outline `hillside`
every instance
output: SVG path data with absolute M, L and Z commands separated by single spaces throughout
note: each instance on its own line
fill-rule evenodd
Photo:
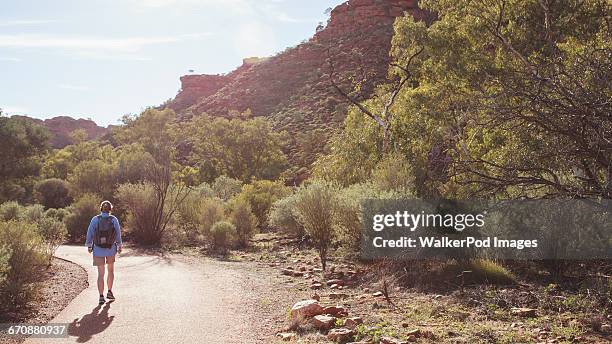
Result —
M 87 134 L 87 139 L 91 140 L 99 138 L 110 132 L 110 128 L 105 128 L 97 125 L 94 121 L 86 119 L 77 119 L 67 116 L 59 116 L 44 120 L 23 116 L 13 116 L 27 119 L 48 129 L 52 136 L 50 140 L 50 145 L 54 148 L 62 148 L 72 143 L 72 141 L 69 135 L 75 130 L 80 129 L 84 130 Z
M 188 75 L 181 77 L 182 87 L 175 99 L 166 105 L 175 110 L 183 120 L 204 113 L 214 116 L 230 117 L 250 109 L 253 116 L 265 116 L 270 119 L 275 129 L 289 131 L 293 140 L 287 153 L 294 166 L 307 167 L 322 149 L 331 130 L 339 128 L 345 116 L 346 102 L 330 85 L 328 57 L 332 60 L 336 70 L 336 79 L 347 91 L 352 89 L 351 78 L 365 76 L 360 95 L 367 97 L 377 84 L 384 82 L 387 74 L 388 53 L 393 30 L 394 19 L 406 12 L 418 19 L 430 19 L 428 12 L 418 9 L 418 0 L 350 0 L 332 9 L 327 25 L 323 28 L 319 28 L 314 36 L 300 44 L 274 56 L 262 59 L 245 59 L 243 64 L 235 70 L 225 75 Z M 306 169 L 302 168 L 299 174 L 305 173 Z

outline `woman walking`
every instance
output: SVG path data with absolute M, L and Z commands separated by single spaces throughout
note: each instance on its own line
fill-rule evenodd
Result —
M 93 253 L 93 265 L 97 267 L 98 271 L 97 283 L 99 294 L 99 305 L 105 304 L 104 291 L 104 286 L 105 264 L 107 267 L 108 273 L 106 282 L 108 287 L 107 298 L 110 300 L 115 300 L 112 290 L 114 279 L 114 265 L 116 254 L 121 252 L 122 248 L 121 231 L 120 225 L 118 219 L 110 213 L 114 207 L 110 201 L 106 200 L 100 204 L 100 214 L 92 218 L 87 231 L 86 242 L 89 253 Z

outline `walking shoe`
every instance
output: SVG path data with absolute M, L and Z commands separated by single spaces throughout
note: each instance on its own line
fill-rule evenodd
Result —
M 107 297 L 107 299 L 111 300 L 115 300 L 115 298 L 111 290 L 108 290 Z
M 100 295 L 99 300 L 99 305 L 101 305 L 105 303 L 105 299 L 103 295 Z

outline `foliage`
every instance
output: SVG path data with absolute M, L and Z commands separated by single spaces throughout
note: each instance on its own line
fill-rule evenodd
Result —
M 80 163 L 75 167 L 73 172 L 69 175 L 68 179 L 74 187 L 75 193 L 77 195 L 81 195 L 87 193 L 98 193 L 105 199 L 109 199 L 112 197 L 114 188 L 114 169 L 112 163 L 110 162 L 99 160 L 88 160 Z
M 296 208 L 297 196 L 295 193 L 274 202 L 268 216 L 268 221 L 270 225 L 276 228 L 293 234 L 299 237 L 303 236 L 305 233 L 303 226 L 299 222 L 297 217 Z
M 176 223 L 185 234 L 185 237 L 188 243 L 200 243 L 210 237 L 210 230 L 215 222 L 225 220 L 223 202 L 216 198 L 211 198 L 193 191 L 178 207 L 176 216 L 177 220 Z
M 286 134 L 273 132 L 270 125 L 264 118 L 246 119 L 236 119 L 212 118 L 202 114 L 192 121 L 183 125 L 179 131 L 181 137 L 186 137 L 193 147 L 190 158 L 193 163 L 197 164 L 200 171 L 201 180 L 210 182 L 221 175 L 247 182 L 253 179 L 276 179 L 287 166 L 287 160 L 281 149 L 284 145 L 286 140 Z
M 63 218 L 67 228 L 69 241 L 74 243 L 84 241 L 87 230 L 93 216 L 97 215 L 99 212 L 100 197 L 94 194 L 83 194 L 68 208 L 69 214 Z
M 24 118 L 13 117 L 9 118 L 0 116 L 0 142 L 2 142 L 2 148 L 0 151 L 0 180 L 0 202 L 4 202 L 8 200 L 17 200 L 23 197 L 26 189 L 31 181 L 31 177 L 38 175 L 41 167 L 40 160 L 48 148 L 49 133 L 41 126 L 35 124 Z
M 299 190 L 297 195 L 296 210 L 299 222 L 310 236 L 314 244 L 318 251 L 322 264 L 324 271 L 326 267 L 328 249 L 335 235 L 335 230 L 334 219 L 336 211 L 335 205 L 337 189 L 329 184 L 320 182 L 316 182 L 306 187 Z
M 34 190 L 36 200 L 42 204 L 46 208 L 63 208 L 67 206 L 71 203 L 72 199 L 70 196 L 70 191 L 69 184 L 64 180 L 54 178 L 46 179 L 36 183 Z
M 423 1 L 421 5 L 437 14 L 437 19 L 431 24 L 416 20 L 409 13 L 395 21 L 389 70 L 389 84 L 379 86 L 371 98 L 350 109 L 341 135 L 331 140 L 327 155 L 320 158 L 315 165 L 315 176 L 331 179 L 345 185 L 369 180 L 377 165 L 385 163 L 384 153 L 403 156 L 409 164 L 416 186 L 414 192 L 420 197 L 593 197 L 610 198 L 612 174 L 609 141 L 612 131 L 610 92 L 611 55 L 609 6 L 604 0 L 572 1 L 563 4 L 522 0 L 491 5 L 478 1 Z M 378 123 L 368 118 L 366 111 L 380 114 L 391 99 L 395 99 L 383 121 L 389 125 L 388 150 L 381 149 L 385 134 Z M 403 88 L 392 87 L 401 79 Z
M 130 218 L 134 223 L 137 240 L 144 244 L 158 244 L 178 208 L 188 195 L 190 191 L 185 183 L 179 177 L 184 169 L 175 162 L 177 151 L 172 129 L 175 113 L 170 109 L 160 110 L 149 108 L 136 117 L 124 117 L 124 126 L 115 133 L 118 141 L 124 144 L 138 144 L 152 157 L 146 171 L 145 181 L 138 184 L 123 183 L 117 190 L 117 196 L 121 202 L 130 213 Z M 146 202 L 150 209 L 145 209 L 139 202 Z
M 102 145 L 96 142 L 90 141 L 80 142 L 51 152 L 46 157 L 42 169 L 42 175 L 47 178 L 57 178 L 66 180 L 78 164 L 85 161 L 99 160 L 111 162 L 113 158 L 113 148 L 109 145 Z
M 267 220 L 269 211 L 272 205 L 275 201 L 284 197 L 290 194 L 290 189 L 279 182 L 275 182 L 266 180 L 261 180 L 243 186 L 241 193 L 236 197 L 238 197 L 248 202 L 253 212 L 257 218 L 258 222 L 261 227 L 267 226 Z
M 56 219 L 60 221 L 64 221 L 64 220 L 70 212 L 66 209 L 58 209 L 50 208 L 45 211 L 44 216 L 47 217 Z
M 38 204 L 32 204 L 34 205 L 30 205 L 23 208 L 20 219 L 29 222 L 34 223 L 38 221 L 44 217 L 44 208 L 42 205 Z
M 129 183 L 136 183 L 147 180 L 148 170 L 155 163 L 152 155 L 148 152 L 146 152 L 143 146 L 139 144 L 131 144 L 118 147 L 117 152 L 117 162 L 115 179 L 118 184 Z
M 415 196 L 416 183 L 413 169 L 404 156 L 397 154 L 388 154 L 378 163 L 372 173 L 372 180 L 376 188 L 383 191 L 388 191 L 397 192 L 407 196 L 410 195 Z
M 47 258 L 44 252 L 42 238 L 38 232 L 35 224 L 21 221 L 16 221 L 12 220 L 7 222 L 0 221 L 0 248 L 3 248 L 5 261 L 8 254 L 8 271 L 4 270 L 6 275 L 4 282 L 0 284 L 0 311 L 5 312 L 25 304 L 30 301 L 35 297 L 35 287 L 34 283 L 39 275 L 38 271 L 46 262 Z
M 363 230 L 364 229 L 362 216 L 364 212 L 362 208 L 362 201 L 366 199 L 397 199 L 406 195 L 396 191 L 387 191 L 379 189 L 372 183 L 362 183 L 360 184 L 355 184 L 339 190 L 336 197 L 336 209 L 333 220 L 336 227 L 338 238 L 342 245 L 354 251 L 358 251 L 361 243 Z
M 128 216 L 125 222 L 125 226 L 134 237 L 137 242 L 147 244 L 158 243 L 161 239 L 163 233 L 159 231 L 159 227 L 155 226 L 156 216 L 156 197 L 153 185 L 144 181 L 143 183 L 133 184 L 128 183 L 122 184 L 118 187 L 116 196 L 121 206 L 127 210 Z
M 211 229 L 212 245 L 214 249 L 222 253 L 226 253 L 228 249 L 231 245 L 236 235 L 236 230 L 235 226 L 231 223 L 226 221 L 220 221 L 213 224 Z
M 67 233 L 66 225 L 62 221 L 55 218 L 45 216 L 40 219 L 36 222 L 37 228 L 42 238 L 45 245 L 45 249 L 46 255 L 48 259 L 48 264 L 51 264 L 51 260 L 54 254 L 57 249 L 64 241 L 66 239 Z
M 239 180 L 228 177 L 224 175 L 220 175 L 222 176 L 217 177 L 212 185 L 212 189 L 215 197 L 217 197 L 225 201 L 227 201 L 233 197 L 240 192 L 243 185 L 243 183 Z
M 24 209 L 25 208 L 15 201 L 8 201 L 0 204 L 0 221 L 19 220 L 22 216 Z
M 251 208 L 249 203 L 242 199 L 237 199 L 231 204 L 232 210 L 229 217 L 231 222 L 235 227 L 236 231 L 237 242 L 240 247 L 248 247 L 249 241 L 255 233 L 257 226 L 257 217 L 252 213 Z

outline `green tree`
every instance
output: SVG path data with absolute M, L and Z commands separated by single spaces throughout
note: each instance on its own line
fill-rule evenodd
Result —
M 268 122 L 264 118 L 246 119 L 237 119 L 211 118 L 203 114 L 190 122 L 183 125 L 180 133 L 185 136 L 193 147 L 190 160 L 198 165 L 203 181 L 213 181 L 217 176 L 223 175 L 246 182 L 256 179 L 275 179 L 287 168 L 287 160 L 282 150 L 287 139 L 286 134 L 274 132 Z
M 33 184 L 33 178 L 39 175 L 41 164 L 41 158 L 48 149 L 48 141 L 50 136 L 47 130 L 41 126 L 34 124 L 27 119 L 15 117 L 8 118 L 0 115 L 0 142 L 2 142 L 2 149 L 0 149 L 0 203 L 9 200 L 17 200 L 25 197 L 27 189 L 31 188 Z
M 146 222 L 150 229 L 139 226 L 146 235 L 139 237 L 144 244 L 158 244 L 175 212 L 189 194 L 190 189 L 180 177 L 184 168 L 176 163 L 177 151 L 172 129 L 175 117 L 175 113 L 171 110 L 158 110 L 150 108 L 146 110 L 137 117 L 124 117 L 125 126 L 115 133 L 119 142 L 125 144 L 136 144 L 141 146 L 152 158 L 146 171 L 145 182 L 138 184 L 124 184 L 123 190 L 120 186 L 117 193 L 119 198 L 139 223 L 144 223 L 139 205 L 135 203 L 142 199 L 142 195 L 147 195 L 148 209 Z
M 395 59 L 406 58 L 417 45 L 426 49 L 411 72 L 418 80 L 418 87 L 405 90 L 399 101 L 405 115 L 395 125 L 395 130 L 401 136 L 397 143 L 421 150 L 421 159 L 426 161 L 430 179 L 436 179 L 444 192 L 454 194 L 523 196 L 610 197 L 612 189 L 612 151 L 609 139 L 612 135 L 612 104 L 608 101 L 612 95 L 609 80 L 612 75 L 609 3 L 599 0 L 557 2 L 524 0 L 520 1 L 502 1 L 493 5 L 478 1 L 425 1 L 425 7 L 437 12 L 439 20 L 428 27 L 406 16 L 396 22 L 392 53 Z M 400 134 L 411 123 L 419 122 L 429 138 Z
M 63 208 L 69 205 L 72 200 L 70 193 L 70 188 L 68 183 L 63 180 L 55 178 L 47 179 L 37 182 L 34 189 L 36 200 L 42 204 L 46 208 Z

